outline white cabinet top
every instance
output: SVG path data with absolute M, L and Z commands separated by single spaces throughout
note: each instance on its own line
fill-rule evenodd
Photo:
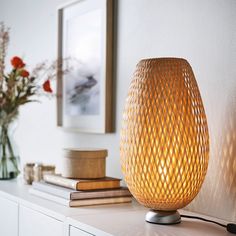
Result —
M 141 209 L 136 211 L 117 212 L 96 214 L 97 215 L 83 215 L 73 216 L 68 218 L 68 223 L 77 227 L 85 231 L 97 236 L 108 236 L 112 235 L 119 236 L 132 236 L 130 235 L 139 236 L 195 236 L 212 236 L 233 235 L 229 233 L 228 234 L 225 228 L 209 223 L 197 220 L 189 219 L 182 218 L 182 223 L 175 225 L 169 225 L 169 226 L 153 224 L 145 222 L 145 215 L 149 209 Z M 200 215 L 198 214 L 194 214 L 186 211 L 180 210 L 180 213 L 185 214 Z M 220 220 L 216 220 L 222 223 L 226 223 Z
M 107 236 L 111 235 L 124 236 L 133 236 L 131 235 L 140 236 L 165 236 L 175 236 L 183 236 L 187 235 L 196 236 L 200 235 L 202 236 L 206 235 L 210 236 L 212 235 L 216 236 L 221 235 L 233 235 L 226 232 L 226 229 L 213 224 L 195 220 L 182 218 L 182 223 L 177 225 L 167 226 L 152 224 L 145 222 L 145 215 L 148 210 L 133 200 L 133 203 L 95 206 L 86 207 L 70 208 L 36 196 L 31 195 L 28 191 L 30 186 L 25 185 L 20 181 L 12 180 L 10 181 L 0 181 L 0 197 L 9 199 L 18 203 L 22 206 L 24 206 L 36 211 L 52 217 L 65 223 L 70 228 L 73 235 L 77 235 L 76 233 L 78 228 L 79 235 L 82 235 L 81 230 L 85 236 L 86 233 L 98 236 Z M 180 213 L 185 214 L 200 215 L 190 212 L 180 210 Z M 218 222 L 226 224 L 226 222 L 217 219 Z M 214 219 L 210 217 L 199 215 L 209 219 Z
M 142 206 L 135 202 L 132 204 L 128 203 L 124 204 L 104 205 L 72 208 L 61 205 L 52 201 L 47 200 L 33 195 L 29 193 L 30 186 L 24 185 L 22 181 L 12 180 L 0 180 L 0 196 L 19 203 L 20 204 L 43 213 L 47 215 L 51 216 L 59 220 L 64 221 L 67 216 L 80 215 L 89 215 L 91 214 L 115 212 L 131 211 L 144 208 Z

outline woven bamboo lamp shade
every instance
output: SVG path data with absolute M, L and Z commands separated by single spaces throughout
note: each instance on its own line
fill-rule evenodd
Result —
M 135 198 L 142 204 L 147 207 L 153 209 L 146 216 L 146 220 L 153 223 L 170 224 L 181 222 L 179 214 L 176 210 L 185 206 L 192 201 L 199 191 L 204 180 L 207 170 L 209 154 L 209 137 L 206 117 L 199 89 L 190 65 L 185 59 L 175 58 L 158 58 L 156 59 L 149 59 L 140 61 L 133 76 L 126 101 L 121 132 L 121 140 L 120 145 L 122 169 L 127 185 Z

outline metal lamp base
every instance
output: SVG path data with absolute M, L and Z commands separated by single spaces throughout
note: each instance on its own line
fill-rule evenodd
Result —
M 150 210 L 146 215 L 145 220 L 150 223 L 158 224 L 167 225 L 177 224 L 181 222 L 181 217 L 178 211 L 164 211 L 154 210 Z

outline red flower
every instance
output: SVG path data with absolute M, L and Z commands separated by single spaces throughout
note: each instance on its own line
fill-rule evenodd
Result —
M 48 80 L 46 80 L 43 85 L 44 92 L 45 91 L 51 93 L 53 92 L 51 88 L 50 81 Z
M 20 76 L 25 77 L 23 78 L 29 77 L 29 72 L 27 70 L 23 70 L 20 72 Z
M 12 66 L 16 69 L 19 69 L 24 67 L 25 65 L 22 59 L 16 56 L 12 58 L 11 61 Z

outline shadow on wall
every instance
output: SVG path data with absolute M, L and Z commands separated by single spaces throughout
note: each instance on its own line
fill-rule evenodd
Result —
M 219 218 L 221 213 L 225 215 L 221 216 L 230 220 L 236 221 L 236 97 L 233 95 L 228 103 L 227 102 L 228 106 L 226 110 L 226 113 L 223 118 L 223 123 L 222 132 L 223 133 L 219 134 L 220 140 L 219 145 L 217 145 L 217 157 L 215 160 L 215 186 L 213 186 L 212 199 L 215 204 L 212 207 L 216 208 L 218 212 Z M 235 93 L 236 95 L 236 88 Z
M 236 222 L 236 88 L 234 88 L 233 93 L 231 93 L 227 100 L 227 106 L 224 113 L 220 114 L 222 127 L 218 128 L 219 132 L 214 134 L 214 137 L 210 137 L 211 139 L 211 152 L 209 165 L 208 169 L 208 173 L 202 189 L 196 199 L 187 208 L 191 210 L 220 218 L 231 221 Z
M 228 208 L 229 209 L 225 209 L 229 214 L 230 219 L 236 221 L 236 90 L 235 88 L 233 99 L 228 107 L 228 111 L 225 118 L 225 126 L 223 130 L 223 138 L 222 147 L 218 146 L 219 152 L 219 162 L 217 168 L 220 172 L 220 178 L 222 178 L 224 188 L 224 192 L 221 192 L 222 198 L 222 203 L 228 201 L 229 201 Z M 217 196 L 217 193 L 214 194 Z

